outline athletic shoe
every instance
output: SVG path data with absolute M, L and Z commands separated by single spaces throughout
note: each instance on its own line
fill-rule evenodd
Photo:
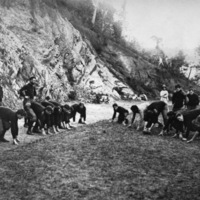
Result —
M 57 134 L 57 132 L 55 128 L 52 128 L 52 132 L 53 134 Z
M 58 128 L 56 128 L 56 131 L 58 132 L 62 131 Z
M 184 141 L 187 141 L 187 138 L 182 137 L 183 142 Z
M 66 126 L 66 129 L 70 130 L 71 129 L 68 123 Z
M 0 142 L 4 142 L 5 143 L 10 142 L 4 138 L 0 138 Z
M 173 138 L 177 137 L 177 134 L 175 134 L 171 137 Z
M 16 140 L 19 144 L 20 142 L 18 138 L 17 137 Z
M 50 131 L 46 131 L 46 134 L 48 135 L 52 135 L 54 134 Z
M 27 130 L 27 134 L 30 135 L 34 135 L 32 132 Z
M 42 135 L 46 135 L 45 131 L 42 131 L 41 133 Z
M 13 141 L 14 146 L 15 145 L 19 145 L 19 144 L 15 138 Z

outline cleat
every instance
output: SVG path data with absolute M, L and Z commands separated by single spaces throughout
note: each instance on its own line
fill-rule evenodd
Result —
M 44 130 L 40 133 L 45 136 L 46 135 L 47 135 Z
M 183 137 L 182 138 L 183 141 L 187 141 L 187 139 Z
M 175 134 L 171 137 L 173 138 L 177 137 L 177 134 Z
M 16 140 L 19 144 L 20 142 L 18 138 L 17 137 Z
M 27 133 L 25 134 L 30 135 L 34 135 L 31 131 L 27 131 Z
M 19 145 L 19 144 L 15 138 L 13 141 L 13 145 Z

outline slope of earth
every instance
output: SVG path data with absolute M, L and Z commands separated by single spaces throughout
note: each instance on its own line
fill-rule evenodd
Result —
M 199 141 L 189 144 L 180 141 L 169 137 L 159 137 L 155 135 L 142 135 L 141 133 L 117 124 L 112 124 L 105 121 L 102 121 L 94 124 L 77 128 L 75 132 L 71 131 L 39 140 L 35 142 L 4 152 L 0 154 L 0 199 L 26 199 L 30 200 L 39 199 L 106 199 L 150 199 L 154 200 L 161 199 L 165 200 L 174 199 L 199 199 L 200 195 L 200 152 Z

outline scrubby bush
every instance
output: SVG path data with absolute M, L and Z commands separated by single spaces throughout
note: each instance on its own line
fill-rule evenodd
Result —
M 77 100 L 77 92 L 75 91 L 70 91 L 68 95 L 68 98 L 71 100 Z

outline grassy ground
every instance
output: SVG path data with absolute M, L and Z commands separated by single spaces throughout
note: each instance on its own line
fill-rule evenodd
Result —
M 150 199 L 155 200 L 157 199 L 176 200 L 190 199 L 195 200 L 200 199 L 200 152 L 199 141 L 190 144 L 168 137 L 159 137 L 156 135 L 144 135 L 132 129 L 117 124 L 113 124 L 106 121 L 102 121 L 90 125 L 79 127 L 75 131 L 73 130 L 41 139 L 28 144 L 23 145 L 11 150 L 5 150 L 0 153 L 0 199 L 6 200 L 23 199 L 33 200 L 48 199 L 62 200 L 79 199 L 104 199 L 102 200 L 111 199 L 142 199 L 146 200 Z

